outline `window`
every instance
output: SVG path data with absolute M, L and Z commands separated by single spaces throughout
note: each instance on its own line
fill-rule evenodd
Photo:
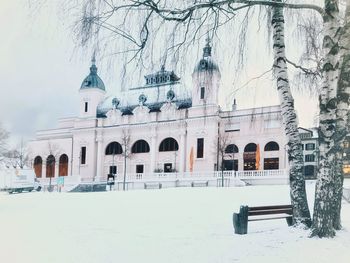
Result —
M 315 144 L 313 143 L 307 143 L 305 146 L 305 150 L 315 150 Z
M 227 146 L 225 150 L 225 153 L 229 154 L 232 153 L 237 153 L 239 152 L 238 148 L 235 144 L 231 144 Z
M 312 154 L 307 154 L 309 155 L 305 155 L 305 162 L 314 162 L 315 160 L 315 156 Z
M 224 160 L 223 163 L 223 170 L 231 170 L 238 171 L 238 160 Z
M 105 154 L 108 155 L 122 154 L 123 150 L 122 151 L 122 146 L 117 142 L 113 142 L 109 143 L 105 151 Z
M 109 169 L 109 174 L 117 174 L 117 166 L 110 166 Z
M 264 158 L 264 170 L 278 170 L 279 168 L 279 158 Z
M 85 147 L 81 147 L 81 157 L 80 164 L 86 164 L 86 147 L 84 146 Z
M 197 141 L 197 158 L 203 158 L 204 154 L 204 139 L 202 138 L 198 138 Z
M 205 87 L 201 87 L 200 92 L 200 99 L 204 99 L 205 95 Z
M 178 145 L 177 141 L 173 138 L 169 137 L 169 138 L 164 139 L 161 143 L 159 147 L 159 151 L 162 152 L 173 151 L 177 151 L 178 149 Z
M 268 143 L 267 143 L 264 148 L 264 151 L 277 151 L 279 150 L 279 146 L 276 142 L 272 141 Z
M 88 112 L 88 102 L 85 102 L 85 112 Z
M 46 176 L 47 178 L 52 177 L 56 176 L 55 175 L 55 157 L 53 155 L 49 155 L 46 160 Z
M 59 176 L 67 176 L 68 174 L 68 156 L 66 154 L 62 154 L 59 159 Z
M 136 141 L 132 147 L 132 153 L 145 153 L 150 152 L 150 148 L 148 143 L 144 140 L 139 140 L 137 141 Z
M 256 152 L 257 146 L 255 143 L 250 143 L 248 144 L 247 144 L 244 150 L 244 152 Z
M 42 158 L 40 156 L 36 156 L 38 157 L 35 157 L 34 162 L 34 170 L 37 178 L 41 178 L 42 176 Z
M 164 172 L 167 173 L 173 172 L 172 165 L 172 163 L 165 163 L 164 166 Z
M 136 173 L 143 173 L 144 171 L 144 165 L 136 165 Z
M 315 175 L 315 166 L 311 165 L 306 165 L 304 168 L 304 175 L 310 177 L 316 176 Z

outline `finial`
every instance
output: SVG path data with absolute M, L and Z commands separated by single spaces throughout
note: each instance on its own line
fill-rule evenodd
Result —
M 91 62 L 92 64 L 90 68 L 90 73 L 93 74 L 97 74 L 97 68 L 95 63 L 96 63 L 95 51 L 94 50 Z
M 208 33 L 206 40 L 206 44 L 204 48 L 203 49 L 203 57 L 207 57 L 211 56 L 211 52 L 210 39 L 209 35 Z
M 92 65 L 95 65 L 96 61 L 95 51 L 96 52 L 95 50 L 94 50 L 91 62 L 92 62 Z

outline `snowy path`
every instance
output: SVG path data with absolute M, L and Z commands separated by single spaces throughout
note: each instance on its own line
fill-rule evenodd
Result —
M 251 186 L 239 188 L 182 188 L 155 190 L 119 192 L 91 193 L 34 193 L 11 195 L 0 193 L 0 254 L 1 262 L 121 262 L 126 263 L 147 262 L 158 263 L 189 262 L 193 263 L 246 262 L 331 262 L 350 262 L 350 233 L 346 230 L 341 231 L 335 239 L 329 240 L 312 239 L 306 238 L 307 232 L 298 229 L 288 228 L 285 220 L 277 220 L 249 223 L 248 236 L 233 235 L 232 222 L 232 212 L 237 211 L 241 204 L 256 205 L 289 203 L 288 186 Z M 350 229 L 350 204 L 343 204 L 343 222 L 346 229 Z M 308 185 L 311 200 L 313 195 L 312 185 Z

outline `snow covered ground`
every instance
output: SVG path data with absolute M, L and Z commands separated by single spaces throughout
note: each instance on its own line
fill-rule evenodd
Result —
M 341 263 L 350 261 L 350 204 L 343 202 L 343 222 L 345 229 L 339 232 L 335 239 L 309 239 L 307 231 L 287 227 L 285 220 L 272 220 L 249 223 L 247 236 L 233 235 L 232 212 L 238 211 L 240 204 L 257 205 L 286 204 L 290 202 L 288 186 L 249 186 L 232 188 L 179 188 L 155 190 L 141 190 L 122 192 L 84 193 L 28 193 L 9 195 L 4 193 L 0 193 L 0 262 L 121 262 L 125 263 L 148 262 L 156 263 L 189 262 L 193 263 L 248 262 L 334 262 Z M 314 185 L 308 183 L 309 199 L 312 203 Z

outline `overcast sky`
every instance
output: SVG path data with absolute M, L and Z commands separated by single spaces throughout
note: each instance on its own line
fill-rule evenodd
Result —
M 35 138 L 35 131 L 55 127 L 58 118 L 76 116 L 78 111 L 78 91 L 82 81 L 89 72 L 91 53 L 81 49 L 75 43 L 71 28 L 72 22 L 71 18 L 65 17 L 54 1 L 46 1 L 39 11 L 27 0 L 0 0 L 0 104 L 0 120 L 12 136 L 11 143 L 15 144 L 22 137 L 26 140 Z M 233 86 L 239 88 L 250 79 L 259 75 L 271 67 L 272 61 L 267 58 L 264 50 L 259 47 L 255 48 L 258 42 L 253 35 L 249 37 L 251 54 L 246 68 L 240 73 L 238 78 L 233 76 L 230 63 L 234 63 L 234 58 L 227 62 L 227 51 L 232 48 L 224 45 L 217 45 L 214 52 L 222 74 L 222 86 L 220 96 L 220 104 L 224 107 L 228 107 L 231 103 Z M 251 82 L 235 94 L 239 108 L 274 105 L 278 104 L 277 93 L 274 89 L 274 82 L 269 73 L 264 78 Z M 121 88 L 120 72 L 117 72 L 120 61 L 109 59 L 98 60 L 99 74 L 104 81 L 109 94 L 116 94 Z M 314 119 L 317 112 L 316 99 L 311 97 L 304 93 L 295 93 L 295 100 L 301 126 L 308 127 L 314 126 Z M 185 83 L 189 83 L 194 64 L 199 59 L 195 58 L 189 60 L 185 71 L 178 69 L 182 66 L 177 65 L 175 69 Z M 203 47 L 199 46 L 193 56 L 199 56 Z M 143 84 L 142 78 L 138 78 L 139 85 Z M 152 72 L 140 72 L 140 76 L 147 73 Z M 153 70 L 159 70 L 160 65 Z

